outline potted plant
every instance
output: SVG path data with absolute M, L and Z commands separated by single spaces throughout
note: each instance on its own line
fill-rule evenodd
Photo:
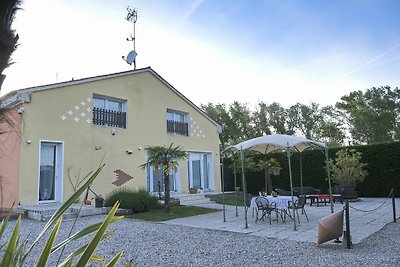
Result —
M 272 188 L 271 174 L 275 175 L 279 175 L 281 168 L 279 163 L 275 158 L 271 158 L 266 160 L 262 160 L 255 164 L 253 164 L 255 169 L 264 171 L 265 177 L 265 191 L 267 194 L 271 194 L 273 187 Z
M 365 169 L 367 164 L 361 162 L 362 153 L 358 152 L 354 149 L 342 149 L 337 152 L 335 160 L 331 159 L 329 161 L 329 165 L 331 176 L 332 181 L 337 184 L 334 190 L 339 192 L 335 193 L 341 193 L 343 198 L 348 199 L 353 199 L 358 197 L 355 187 L 357 183 L 363 182 L 368 173 Z
M 189 188 L 189 193 L 192 194 L 196 194 L 198 191 L 199 190 L 195 187 L 191 187 L 193 188 Z
M 104 198 L 100 195 L 96 195 L 95 198 L 95 206 L 96 208 L 100 208 L 103 207 L 104 202 Z
M 270 173 L 274 175 L 279 175 L 282 168 L 281 168 L 279 163 L 275 158 L 271 158 L 265 161 L 266 165 Z

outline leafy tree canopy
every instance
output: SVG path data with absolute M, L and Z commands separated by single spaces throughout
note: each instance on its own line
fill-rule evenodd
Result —
M 336 103 L 336 107 L 340 110 L 344 111 L 345 117 L 349 125 L 349 130 L 353 140 L 357 143 L 374 143 L 392 141 L 397 139 L 400 133 L 398 128 L 399 124 L 400 98 L 400 91 L 398 88 L 392 89 L 388 86 L 377 87 L 379 88 L 374 87 L 363 92 L 361 91 L 355 91 L 342 97 L 340 102 Z

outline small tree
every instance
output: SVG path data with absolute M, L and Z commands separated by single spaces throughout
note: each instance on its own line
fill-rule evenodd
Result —
M 331 159 L 329 161 L 329 169 L 330 167 L 332 181 L 339 185 L 344 186 L 351 185 L 355 185 L 360 182 L 363 182 L 368 173 L 364 168 L 368 164 L 360 162 L 362 154 L 361 152 L 358 152 L 354 149 L 342 149 L 337 152 L 335 160 Z
M 272 190 L 273 190 L 271 176 L 272 174 L 277 175 L 278 175 L 281 168 L 279 162 L 274 158 L 269 158 L 271 159 L 267 159 L 261 160 L 255 164 L 254 165 L 254 169 L 264 171 L 265 179 L 265 191 L 267 194 L 271 194 Z
M 169 175 L 171 169 L 177 171 L 178 164 L 179 160 L 186 158 L 187 154 L 184 150 L 183 152 L 181 146 L 173 147 L 172 142 L 169 147 L 163 146 L 155 146 L 147 148 L 147 162 L 139 166 L 144 169 L 148 166 L 153 166 L 155 172 L 158 172 L 161 167 L 162 169 L 164 184 L 164 194 L 165 208 L 164 210 L 166 214 L 170 214 L 170 204 L 169 206 L 170 198 L 170 186 Z

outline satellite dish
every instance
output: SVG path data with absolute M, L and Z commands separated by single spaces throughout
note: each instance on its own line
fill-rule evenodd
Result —
M 133 51 L 129 52 L 126 58 L 126 60 L 124 56 L 122 58 L 130 65 L 135 62 L 137 54 L 135 50 L 131 50 Z

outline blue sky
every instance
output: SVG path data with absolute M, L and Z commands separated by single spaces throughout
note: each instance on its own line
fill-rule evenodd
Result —
M 6 71 L 7 77 L 3 85 L 2 94 L 11 90 L 91 76 L 133 69 L 120 58 L 132 49 L 132 45 L 124 40 L 130 35 L 132 25 L 124 19 L 127 5 L 138 9 L 138 21 L 136 25 L 137 68 L 150 66 L 182 93 L 198 105 L 210 102 L 229 104 L 236 100 L 248 104 L 251 109 L 260 101 L 267 103 L 278 102 L 286 107 L 299 102 L 307 104 L 313 101 L 323 105 L 334 104 L 351 91 L 386 85 L 397 87 L 400 82 L 400 0 L 300 0 L 294 1 L 286 0 L 229 0 L 110 1 L 25 0 L 13 26 L 20 35 L 20 44 L 13 58 L 16 63 Z

